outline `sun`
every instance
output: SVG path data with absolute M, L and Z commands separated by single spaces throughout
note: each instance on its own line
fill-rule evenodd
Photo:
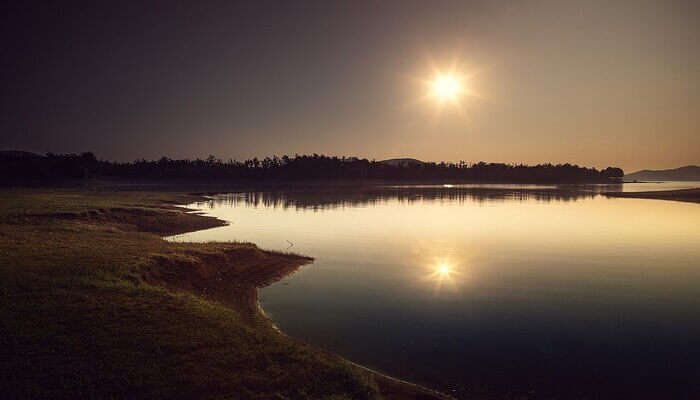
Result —
M 434 77 L 434 78 L 430 83 L 430 91 L 432 96 L 441 102 L 456 100 L 463 91 L 463 86 L 460 78 L 454 74 L 440 74 Z
M 445 264 L 447 263 L 443 263 L 439 265 L 436 272 L 437 272 L 437 274 L 442 276 L 449 275 L 450 271 L 449 265 Z
M 479 99 L 483 97 L 475 89 L 479 87 L 476 79 L 478 72 L 474 67 L 461 67 L 459 63 L 455 61 L 450 65 L 439 66 L 433 63 L 420 70 L 420 76 L 411 79 L 415 85 L 416 90 L 419 95 L 417 103 L 421 103 L 425 110 L 433 111 L 435 116 L 439 118 L 443 116 L 450 117 L 464 117 L 468 115 L 464 112 L 472 105 L 472 99 Z

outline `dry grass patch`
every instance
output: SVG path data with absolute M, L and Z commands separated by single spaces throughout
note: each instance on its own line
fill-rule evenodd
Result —
M 311 260 L 305 257 L 263 251 L 250 244 L 203 244 L 169 243 L 159 236 L 217 225 L 222 222 L 182 211 L 171 204 L 186 203 L 198 198 L 180 194 L 144 193 L 87 193 L 64 191 L 15 190 L 0 192 L 0 388 L 5 398 L 50 397 L 206 398 L 271 399 L 371 399 L 380 397 L 372 376 L 340 359 L 277 333 L 269 324 L 250 313 L 251 298 L 240 300 L 281 275 Z

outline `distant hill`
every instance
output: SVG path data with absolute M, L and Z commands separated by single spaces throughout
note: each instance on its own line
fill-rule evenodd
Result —
M 32 159 L 41 158 L 44 156 L 34 153 L 25 151 L 11 150 L 4 150 L 0 152 L 0 159 Z
M 625 175 L 624 178 L 627 181 L 633 180 L 642 181 L 700 181 L 700 166 L 686 166 L 681 168 L 662 170 L 643 170 Z
M 380 163 L 388 165 L 397 167 L 398 166 L 404 167 L 406 166 L 421 165 L 425 163 L 421 161 L 416 159 L 410 158 L 396 158 L 394 159 L 389 159 L 381 161 L 380 162 Z

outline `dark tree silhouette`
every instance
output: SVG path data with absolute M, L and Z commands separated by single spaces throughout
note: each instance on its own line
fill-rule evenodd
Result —
M 612 167 L 600 170 L 569 164 L 543 164 L 533 165 L 476 162 L 472 164 L 462 161 L 457 163 L 412 161 L 393 163 L 349 157 L 328 156 L 319 154 L 258 158 L 239 161 L 231 159 L 224 161 L 211 154 L 206 160 L 194 159 L 173 160 L 165 156 L 156 161 L 141 159 L 131 162 L 114 162 L 98 160 L 93 153 L 69 154 L 58 155 L 50 153 L 45 156 L 17 156 L 15 152 L 0 152 L 0 171 L 3 183 L 50 182 L 75 179 L 98 178 L 159 181 L 163 180 L 180 181 L 248 183 L 261 182 L 290 182 L 306 180 L 323 181 L 364 181 L 369 180 L 399 182 L 497 182 L 546 183 L 606 182 L 621 180 L 624 174 L 623 169 Z

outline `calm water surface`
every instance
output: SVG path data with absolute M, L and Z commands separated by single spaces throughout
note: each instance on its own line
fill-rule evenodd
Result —
M 247 240 L 269 249 L 293 251 L 316 257 L 315 263 L 260 292 L 265 312 L 287 333 L 394 376 L 424 384 L 464 398 L 699 398 L 700 388 L 700 205 L 656 200 L 606 198 L 595 193 L 599 190 L 546 187 L 456 187 L 424 186 L 338 191 L 242 193 L 221 196 L 195 206 L 230 222 L 229 226 L 181 235 L 174 240 L 201 241 Z

